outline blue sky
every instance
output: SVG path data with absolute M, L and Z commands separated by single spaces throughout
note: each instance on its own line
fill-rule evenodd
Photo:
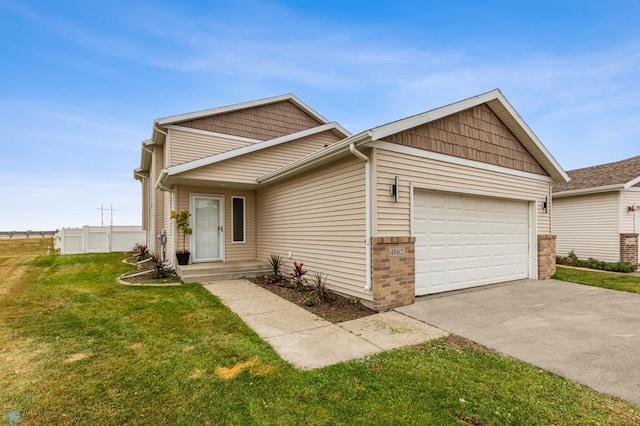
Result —
M 199 110 L 292 92 L 328 119 L 339 122 L 353 133 L 498 88 L 506 97 L 566 170 L 625 159 L 640 154 L 640 2 L 635 0 L 439 1 L 189 1 L 185 2 L 0 0 L 0 128 L 0 177 L 5 195 L 0 210 L 0 230 L 40 230 L 100 224 L 100 206 L 113 206 L 115 225 L 140 225 L 140 183 L 132 178 L 132 170 L 139 165 L 140 141 L 149 138 L 154 118 Z

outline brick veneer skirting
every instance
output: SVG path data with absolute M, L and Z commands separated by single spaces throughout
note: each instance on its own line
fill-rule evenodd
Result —
M 544 280 L 549 279 L 556 271 L 556 235 L 546 234 L 541 234 L 537 236 L 538 244 L 538 280 Z
M 384 311 L 397 307 L 412 304 L 415 300 L 415 237 L 372 237 L 372 275 L 373 309 L 377 311 Z
M 628 262 L 634 265 L 638 265 L 639 258 L 638 257 L 638 233 L 624 233 L 620 235 L 620 260 Z

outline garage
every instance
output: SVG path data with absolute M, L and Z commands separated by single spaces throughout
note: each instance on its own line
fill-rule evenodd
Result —
M 412 227 L 415 238 L 415 251 L 416 295 L 425 295 L 527 278 L 529 274 L 529 202 L 436 191 L 416 190 L 414 194 Z

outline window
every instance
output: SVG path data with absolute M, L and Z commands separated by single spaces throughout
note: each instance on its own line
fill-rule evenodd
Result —
M 232 242 L 245 242 L 245 197 L 232 197 Z

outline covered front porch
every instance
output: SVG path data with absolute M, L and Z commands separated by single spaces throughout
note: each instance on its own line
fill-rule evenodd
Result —
M 193 283 L 197 282 L 201 283 L 222 280 L 238 279 L 244 277 L 250 278 L 256 276 L 269 274 L 270 270 L 267 264 L 266 260 L 242 260 L 238 261 L 194 263 L 186 265 L 175 265 L 176 274 L 186 283 Z

